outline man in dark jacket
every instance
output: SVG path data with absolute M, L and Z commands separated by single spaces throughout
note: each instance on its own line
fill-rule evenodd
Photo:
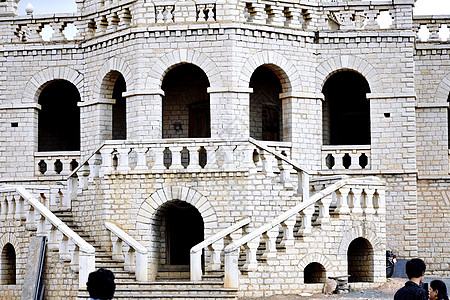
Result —
M 398 290 L 394 296 L 394 300 L 428 300 L 428 291 L 421 287 L 422 282 L 426 268 L 424 261 L 418 258 L 407 261 L 406 266 L 406 273 L 409 279 L 409 281 L 405 283 L 405 286 Z

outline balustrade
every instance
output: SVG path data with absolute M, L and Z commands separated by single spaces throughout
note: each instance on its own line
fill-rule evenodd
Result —
M 9 220 L 13 220 L 25 223 L 25 229 L 32 231 L 36 231 L 36 235 L 47 235 L 49 242 L 49 249 L 57 250 L 61 259 L 69 264 L 74 271 L 79 273 L 79 284 L 80 288 L 84 288 L 88 278 L 88 274 L 95 270 L 95 249 L 74 232 L 51 212 L 46 206 L 49 202 L 50 198 L 41 193 L 40 200 L 23 187 L 15 186 L 2 186 L 0 189 L 0 220 L 4 221 Z
M 449 28 L 450 24 L 450 16 L 415 16 L 413 20 L 413 30 L 415 31 L 417 39 L 422 42 L 448 42 L 450 38 L 450 32 Z
M 327 170 L 364 170 L 362 169 L 371 170 L 370 151 L 370 145 L 360 145 L 356 146 L 322 146 L 322 169 Z
M 225 287 L 238 288 L 239 284 L 239 266 L 238 264 L 241 246 L 245 251 L 245 264 L 240 269 L 245 271 L 256 269 L 257 265 L 265 260 L 275 258 L 277 254 L 277 239 L 282 231 L 280 246 L 294 245 L 295 237 L 311 235 L 313 226 L 330 223 L 332 219 L 351 214 L 363 216 L 376 215 L 382 217 L 386 214 L 385 201 L 385 190 L 384 183 L 376 177 L 366 177 L 368 178 L 353 179 L 345 178 L 328 185 L 325 181 L 316 180 L 313 184 L 316 193 L 293 208 L 247 235 L 237 241 L 230 244 L 225 248 Z M 264 242 L 266 248 L 260 256 L 256 255 L 256 250 L 260 240 Z M 298 232 L 293 232 L 298 218 L 301 223 Z M 319 211 L 318 217 L 314 218 L 314 213 L 318 205 Z
M 147 249 L 117 226 L 114 224 L 109 222 L 105 222 L 106 228 L 110 231 L 111 235 L 111 240 L 113 247 L 112 255 L 114 259 L 117 259 L 123 261 L 125 270 L 130 271 L 134 271 L 136 276 L 136 280 L 140 282 L 144 282 L 148 280 L 148 272 L 147 268 L 148 264 L 148 253 Z
M 70 174 L 74 170 L 78 167 L 80 159 L 80 151 L 71 151 L 69 152 L 37 152 L 34 154 L 35 168 L 36 166 L 35 173 L 36 176 L 53 176 L 57 175 L 66 176 Z

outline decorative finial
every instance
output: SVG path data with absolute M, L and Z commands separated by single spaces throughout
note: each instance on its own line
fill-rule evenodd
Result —
M 28 15 L 32 15 L 34 11 L 34 8 L 31 3 L 28 3 L 28 4 L 25 9 L 25 11 L 27 14 Z

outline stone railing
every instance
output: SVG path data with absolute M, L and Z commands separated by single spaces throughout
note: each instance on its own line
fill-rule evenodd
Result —
M 34 153 L 35 168 L 35 176 L 54 176 L 56 175 L 67 176 L 79 166 L 80 158 L 80 151 L 65 151 L 63 152 L 38 152 Z
M 298 193 L 305 199 L 309 196 L 309 171 L 289 159 L 290 149 L 286 143 L 262 142 L 250 138 L 246 140 L 192 139 L 171 139 L 144 141 L 107 141 L 99 148 L 68 176 L 68 195 L 72 198 L 78 193 L 87 188 L 89 182 L 95 178 L 118 174 L 124 175 L 166 173 L 191 173 L 222 172 L 247 172 L 252 173 L 263 172 L 270 176 L 280 176 L 280 182 L 287 186 L 297 188 Z M 277 146 L 281 153 L 274 150 Z M 292 180 L 293 173 L 297 180 Z
M 210 271 L 221 270 L 222 264 L 221 259 L 225 245 L 225 241 L 232 242 L 242 237 L 243 228 L 250 223 L 250 218 L 246 218 L 239 221 L 198 244 L 191 248 L 190 253 L 190 277 L 191 281 L 201 281 L 203 276 L 202 267 L 202 254 L 204 249 L 210 250 L 210 261 L 205 263 L 205 270 Z
M 114 259 L 124 261 L 124 266 L 126 271 L 134 271 L 136 276 L 136 280 L 140 282 L 146 282 L 148 279 L 148 271 L 147 267 L 148 263 L 148 250 L 133 238 L 126 233 L 116 225 L 110 222 L 105 222 L 105 226 L 111 233 L 111 240 L 113 247 L 112 255 Z
M 450 15 L 441 16 L 437 16 L 414 16 L 413 23 L 413 29 L 416 34 L 417 39 L 422 42 L 448 42 L 450 39 L 450 34 L 449 30 L 450 26 Z
M 370 161 L 371 145 L 353 145 L 335 146 L 331 146 L 324 145 L 322 148 L 322 170 L 371 170 L 371 159 Z
M 60 259 L 65 262 L 70 264 L 71 268 L 78 273 L 79 279 L 79 288 L 85 288 L 89 273 L 95 270 L 95 249 L 59 219 L 43 204 L 25 188 L 21 186 L 15 186 L 8 185 L 0 187 L 0 220 L 6 225 L 6 221 L 16 220 L 25 222 L 25 228 L 30 231 L 34 231 L 36 235 L 45 235 L 48 239 L 48 250 L 59 252 Z
M 298 214 L 301 220 L 301 225 L 297 234 L 301 236 L 311 234 L 312 228 L 313 215 L 318 205 L 319 215 L 315 221 L 315 225 L 328 224 L 331 219 L 331 215 L 353 214 L 366 215 L 374 214 L 385 215 L 386 211 L 385 202 L 385 190 L 384 183 L 376 177 L 357 179 L 342 179 L 313 194 L 309 199 L 300 203 L 273 220 L 230 244 L 224 249 L 225 255 L 225 276 L 224 283 L 226 288 L 239 288 L 239 277 L 240 271 L 250 271 L 258 269 L 258 256 L 264 259 L 277 257 L 277 241 L 281 228 L 283 233 L 279 244 L 284 247 L 295 245 L 295 235 L 294 230 Z M 239 269 L 239 258 L 241 247 L 245 248 L 245 264 Z M 257 253 L 261 240 L 265 245 L 264 253 Z
M 48 209 L 52 211 L 65 210 L 70 209 L 70 200 L 66 192 L 68 187 L 62 182 L 58 182 L 53 185 L 24 185 L 23 187 L 27 190 L 32 194 L 36 196 L 40 203 L 41 203 Z

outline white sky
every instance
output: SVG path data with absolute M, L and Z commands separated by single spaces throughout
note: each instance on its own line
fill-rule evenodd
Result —
M 19 3 L 19 14 L 21 15 L 25 14 L 25 6 L 29 3 L 33 4 L 34 10 L 34 14 L 45 14 L 67 12 L 76 12 L 76 5 L 74 0 L 21 0 Z M 450 15 L 450 0 L 417 0 L 416 5 L 414 12 L 416 15 L 431 14 L 437 15 L 442 14 L 446 14 Z

